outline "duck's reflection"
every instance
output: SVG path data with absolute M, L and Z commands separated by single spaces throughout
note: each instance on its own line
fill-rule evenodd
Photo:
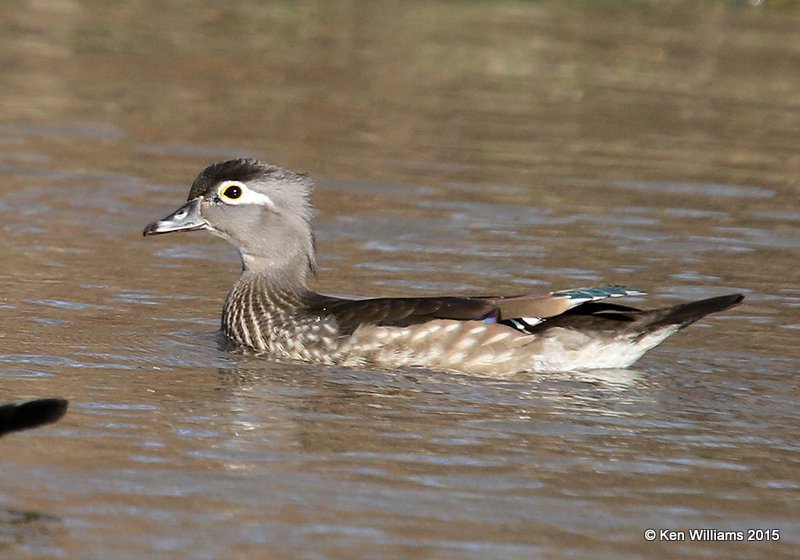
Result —
M 562 376 L 530 376 L 520 379 L 496 380 L 418 370 L 392 372 L 342 369 L 247 360 L 234 368 L 218 370 L 221 387 L 229 396 L 233 414 L 227 415 L 226 420 L 236 433 L 266 434 L 271 446 L 285 450 L 301 448 L 309 453 L 345 452 L 349 454 L 362 452 L 415 453 L 422 451 L 487 455 L 504 452 L 505 439 L 495 436 L 493 427 L 502 425 L 515 433 L 536 435 L 545 427 L 555 434 L 554 440 L 569 436 L 581 428 L 572 418 L 588 414 L 602 424 L 607 416 L 626 416 L 649 404 L 650 398 L 634 389 L 642 385 L 641 372 L 602 372 L 584 378 L 573 373 Z

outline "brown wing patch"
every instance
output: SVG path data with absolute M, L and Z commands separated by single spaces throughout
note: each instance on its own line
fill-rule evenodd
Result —
M 442 297 L 404 298 L 382 298 L 359 300 L 350 300 L 321 296 L 319 300 L 310 304 L 309 312 L 334 315 L 343 334 L 349 334 L 362 325 L 371 325 L 404 327 L 439 319 L 468 320 L 482 320 L 498 313 L 498 307 L 489 300 L 477 298 Z
M 570 298 L 563 296 L 555 296 L 548 294 L 542 295 L 529 295 L 499 298 L 487 299 L 500 309 L 500 316 L 504 319 L 510 319 L 526 317 L 534 317 L 543 318 L 554 317 L 563 313 L 569 309 L 571 304 Z

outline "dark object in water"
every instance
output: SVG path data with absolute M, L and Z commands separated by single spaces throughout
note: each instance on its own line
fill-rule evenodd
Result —
M 68 408 L 68 400 L 60 398 L 44 398 L 18 403 L 0 405 L 0 436 L 15 431 L 23 430 L 55 422 L 64 416 Z

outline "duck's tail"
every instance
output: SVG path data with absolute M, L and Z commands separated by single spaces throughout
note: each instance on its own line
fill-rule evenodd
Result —
M 586 303 L 535 326 L 533 332 L 540 336 L 541 344 L 538 355 L 534 357 L 533 371 L 584 370 L 602 368 L 620 368 L 629 367 L 650 350 L 678 331 L 711 313 L 722 311 L 740 303 L 745 298 L 740 294 L 731 294 L 647 311 L 601 301 Z
M 676 326 L 681 329 L 712 313 L 723 311 L 737 305 L 742 302 L 745 297 L 741 294 L 731 294 L 720 296 L 653 310 L 642 312 L 638 320 L 640 328 L 644 328 L 644 332 L 652 332 L 668 326 Z

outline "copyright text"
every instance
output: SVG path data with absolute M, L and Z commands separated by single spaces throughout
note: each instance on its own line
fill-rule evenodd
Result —
M 672 542 L 691 541 L 713 542 L 737 541 L 750 542 L 780 541 L 780 529 L 723 530 L 712 528 L 678 530 L 674 529 L 650 529 L 644 530 L 644 537 L 646 541 Z

